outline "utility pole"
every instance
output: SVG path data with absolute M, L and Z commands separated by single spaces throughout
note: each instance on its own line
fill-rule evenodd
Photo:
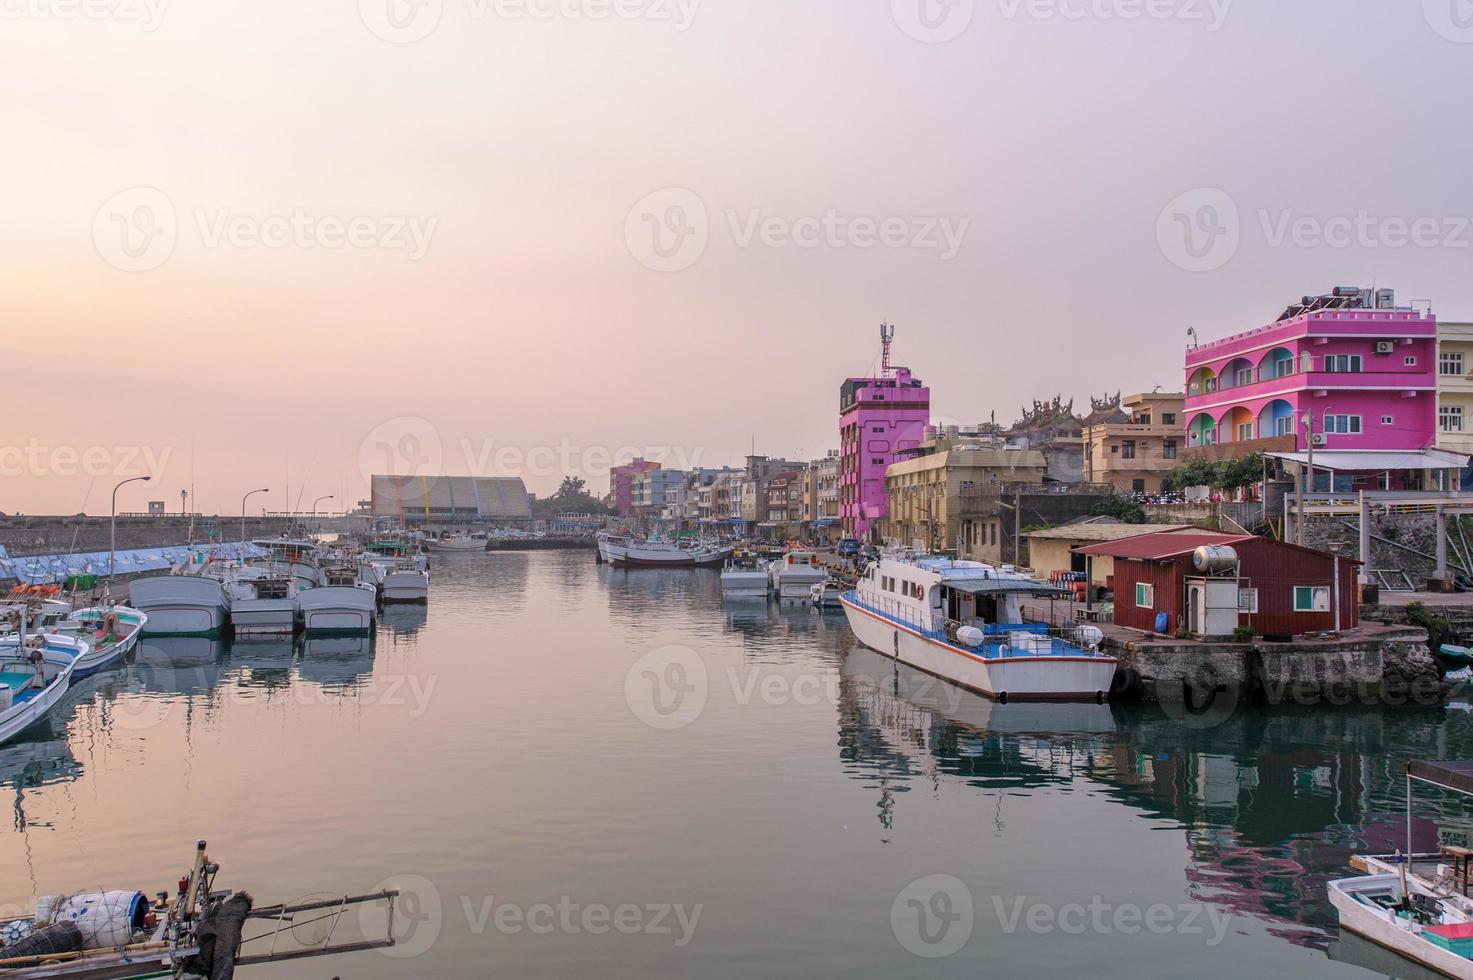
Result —
M 1307 473 L 1302 473 L 1298 495 L 1296 543 L 1305 547 L 1305 524 L 1306 496 L 1313 483 L 1314 463 L 1314 452 L 1313 417 L 1312 412 L 1307 412 L 1302 416 L 1306 434 L 1307 462 Z

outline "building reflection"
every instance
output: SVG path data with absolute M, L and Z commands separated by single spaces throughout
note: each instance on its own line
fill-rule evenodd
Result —
M 1269 931 L 1294 943 L 1325 950 L 1335 934 L 1335 916 L 1325 896 L 1325 882 L 1346 873 L 1352 854 L 1400 847 L 1404 837 L 1404 765 L 1409 758 L 1473 756 L 1473 723 L 1466 712 L 1444 708 L 1242 708 L 1221 719 L 1189 718 L 1159 707 L 1076 704 L 998 704 L 915 671 L 867 649 L 853 648 L 842 659 L 839 712 L 840 759 L 847 774 L 873 785 L 881 827 L 892 832 L 906 792 L 919 780 L 938 788 L 951 781 L 997 795 L 997 827 L 1002 828 L 1007 791 L 1081 783 L 1149 818 L 1172 822 L 1183 830 L 1183 866 L 1194 898 L 1264 921 Z M 1414 824 L 1414 847 L 1436 848 L 1437 827 L 1473 829 L 1473 821 L 1448 800 L 1445 813 L 1424 812 Z

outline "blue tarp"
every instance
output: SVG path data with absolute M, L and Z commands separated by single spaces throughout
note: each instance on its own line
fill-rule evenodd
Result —
M 229 543 L 214 545 L 179 546 L 149 549 L 120 550 L 115 553 L 114 572 L 119 575 L 168 570 L 181 563 L 192 560 L 199 563 L 213 556 L 217 560 L 263 557 L 267 552 L 252 544 Z M 109 573 L 110 552 L 94 552 L 77 554 L 0 558 L 0 580 L 14 579 L 26 584 L 48 584 L 59 583 L 74 575 L 91 574 L 105 576 Z

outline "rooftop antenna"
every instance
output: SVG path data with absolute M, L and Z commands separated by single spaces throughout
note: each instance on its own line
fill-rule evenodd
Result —
M 894 325 L 882 322 L 880 329 L 880 333 L 882 345 L 882 378 L 889 378 L 891 374 L 890 352 L 895 330 Z

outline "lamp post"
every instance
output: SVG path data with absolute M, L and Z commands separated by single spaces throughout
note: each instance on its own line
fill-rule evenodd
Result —
M 269 492 L 269 488 L 262 488 L 247 492 L 242 499 L 241 530 L 241 543 L 243 546 L 246 542 L 245 530 L 246 510 L 246 503 L 249 497 L 255 494 Z
M 333 495 L 326 495 L 316 499 L 313 504 L 312 509 L 312 521 L 315 526 L 316 517 L 318 504 L 324 500 L 330 500 L 335 499 Z
M 116 538 L 116 499 L 118 490 L 127 483 L 142 481 L 146 482 L 151 480 L 151 476 L 144 476 L 126 479 L 118 483 L 113 489 L 112 496 L 110 526 L 110 552 L 108 577 L 110 581 L 114 574 L 115 566 Z

